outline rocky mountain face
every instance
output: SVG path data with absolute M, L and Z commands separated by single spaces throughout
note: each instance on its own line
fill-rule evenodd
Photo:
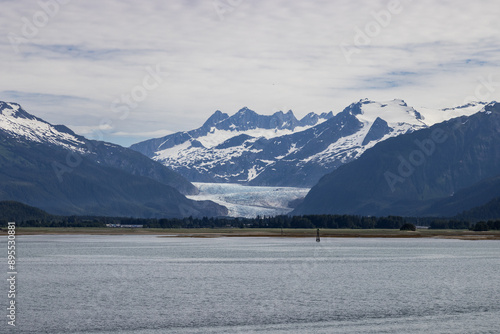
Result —
M 296 119 L 292 111 L 285 113 L 281 111 L 269 116 L 265 115 L 260 115 L 253 111 L 245 107 L 232 116 L 218 110 L 211 116 L 207 120 L 201 127 L 190 131 L 180 132 L 165 136 L 160 138 L 148 140 L 132 145 L 131 148 L 142 153 L 147 156 L 154 157 L 157 152 L 173 148 L 186 143 L 197 145 L 200 147 L 212 147 L 225 141 L 243 134 L 253 137 L 261 135 L 266 137 L 278 136 L 282 134 L 287 134 L 313 126 L 334 116 L 331 112 L 318 115 L 314 113 L 310 113 L 300 120 Z
M 452 216 L 461 212 L 486 203 L 499 196 L 498 181 L 500 174 L 500 104 L 495 102 L 485 106 L 482 111 L 471 116 L 464 116 L 440 123 L 428 128 L 385 140 L 366 152 L 358 159 L 324 176 L 311 190 L 304 200 L 292 214 L 341 214 L 421 216 Z
M 170 169 L 134 151 L 109 143 L 89 140 L 74 133 L 65 126 L 53 125 L 28 113 L 15 103 L 0 102 L 0 200 L 14 200 L 43 209 L 54 214 L 73 214 L 117 216 L 154 217 L 217 216 L 227 214 L 227 209 L 209 201 L 198 202 L 187 199 L 183 194 L 197 194 L 197 188 L 184 178 Z
M 403 101 L 397 100 L 380 103 L 365 99 L 352 104 L 336 115 L 332 113 L 317 115 L 312 112 L 299 121 L 295 117 L 291 111 L 286 113 L 278 112 L 271 116 L 261 116 L 245 107 L 232 116 L 217 111 L 198 129 L 186 132 L 180 132 L 157 139 L 146 140 L 130 147 L 173 169 L 193 182 L 227 182 L 254 185 L 285 186 L 312 186 L 325 174 L 357 158 L 365 151 L 385 139 L 427 127 L 422 115 Z

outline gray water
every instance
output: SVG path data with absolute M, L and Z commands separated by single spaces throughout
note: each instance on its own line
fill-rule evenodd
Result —
M 123 333 L 138 334 L 181 333 L 493 333 L 500 333 L 500 242 L 427 239 L 324 239 L 318 244 L 313 239 L 259 238 L 212 238 L 208 239 L 168 238 L 153 236 L 18 236 L 17 327 L 13 330 L 7 326 L 6 316 L 1 315 L 0 332 L 33 333 Z M 6 310 L 8 289 L 5 279 L 0 285 L 1 309 Z M 6 263 L 6 239 L 0 241 L 1 262 Z

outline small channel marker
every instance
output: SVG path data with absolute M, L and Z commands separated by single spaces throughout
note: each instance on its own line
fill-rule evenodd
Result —
M 320 242 L 320 236 L 319 231 L 321 230 L 317 229 L 317 231 L 316 242 Z

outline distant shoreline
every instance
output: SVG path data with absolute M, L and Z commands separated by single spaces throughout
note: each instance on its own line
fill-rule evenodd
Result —
M 163 237 L 213 238 L 222 237 L 265 237 L 308 238 L 312 239 L 316 237 L 316 229 L 283 229 L 283 235 L 281 229 L 251 228 L 224 228 L 174 229 L 136 228 L 29 228 L 19 227 L 16 230 L 16 236 L 29 235 L 146 235 L 156 235 Z M 416 231 L 402 231 L 394 229 L 320 229 L 320 236 L 331 238 L 433 238 L 450 239 L 473 240 L 500 240 L 500 231 L 492 231 L 478 232 L 466 230 L 438 230 L 420 229 Z M 8 231 L 4 230 L 0 231 L 0 236 L 6 236 Z

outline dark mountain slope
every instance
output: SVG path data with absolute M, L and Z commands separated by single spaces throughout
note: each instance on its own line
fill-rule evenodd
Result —
M 500 197 L 497 197 L 485 204 L 471 209 L 461 213 L 456 218 L 472 221 L 489 220 L 500 220 Z
M 0 135 L 0 200 L 13 200 L 37 207 L 54 214 L 69 215 L 94 215 L 113 216 L 158 217 L 212 216 L 225 215 L 228 211 L 212 202 L 198 202 L 187 199 L 174 188 L 143 176 L 132 175 L 120 169 L 101 165 L 84 155 L 80 156 L 81 162 L 74 168 L 70 168 L 60 175 L 54 167 L 54 162 L 66 162 L 68 151 L 59 148 L 31 142 L 13 142 Z
M 14 201 L 0 201 L 0 220 L 11 222 L 19 222 L 29 220 L 47 220 L 55 217 L 49 214 L 43 210 Z
M 88 140 L 75 134 L 65 126 L 54 126 L 27 113 L 18 104 L 0 102 L 0 200 L 10 200 L 22 202 L 42 209 L 54 214 L 69 215 L 93 215 L 116 216 L 152 217 L 219 216 L 227 214 L 227 209 L 210 201 L 198 202 L 187 199 L 174 186 L 187 193 L 194 193 L 198 190 L 181 176 L 137 152 L 108 143 Z
M 475 185 L 500 173 L 500 104 L 493 103 L 485 107 L 485 112 L 481 112 L 468 117 L 461 117 L 412 133 L 389 139 L 378 144 L 363 154 L 359 159 L 341 167 L 322 178 L 316 186 L 312 188 L 302 204 L 292 213 L 296 214 L 317 213 L 379 215 L 453 215 L 459 213 L 456 206 L 448 204 L 437 205 L 438 201 L 443 201 L 461 190 Z M 484 192 L 483 200 L 487 198 L 487 188 L 478 186 L 479 192 Z M 475 198 L 482 198 L 479 193 Z

